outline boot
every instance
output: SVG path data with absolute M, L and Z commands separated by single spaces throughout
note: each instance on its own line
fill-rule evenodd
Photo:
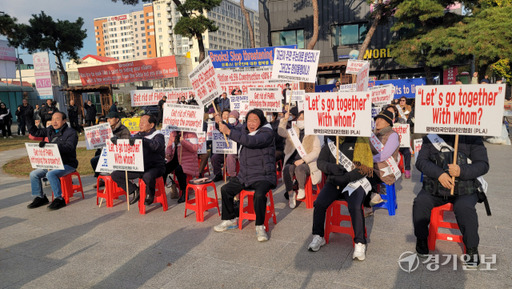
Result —
M 133 191 L 134 195 L 131 201 L 129 202 L 131 206 L 132 205 L 134 204 L 138 201 L 139 201 L 140 196 L 139 191 L 139 189 L 136 189 Z
M 153 203 L 154 199 L 154 193 L 149 193 L 147 194 L 146 195 L 146 196 L 144 204 L 147 205 L 151 205 Z
M 182 203 L 186 201 L 185 196 L 186 198 L 186 194 L 185 191 L 182 191 L 182 193 L 180 197 L 177 202 L 180 203 Z
M 478 249 L 477 247 L 472 247 L 474 248 L 467 248 L 466 251 L 466 255 L 468 256 L 464 256 L 464 260 L 465 260 L 464 264 L 469 268 L 476 268 L 478 267 L 480 263 Z

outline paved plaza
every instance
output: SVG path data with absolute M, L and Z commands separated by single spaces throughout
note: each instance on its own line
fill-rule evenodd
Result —
M 292 211 L 283 196 L 284 186 L 281 181 L 274 193 L 277 225 L 270 224 L 269 242 L 257 243 L 253 222 L 246 223 L 243 230 L 236 229 L 221 233 L 214 232 L 212 227 L 221 221 L 215 209 L 209 211 L 204 222 L 198 224 L 193 211 L 184 219 L 184 205 L 170 199 L 168 211 L 164 212 L 160 205 L 152 205 L 146 215 L 140 215 L 135 205 L 127 212 L 125 199 L 114 201 L 114 208 L 96 207 L 96 192 L 92 175 L 82 177 L 86 199 L 74 197 L 68 206 L 58 211 L 49 211 L 44 207 L 30 210 L 25 207 L 32 200 L 28 178 L 12 177 L 0 172 L 0 288 L 512 288 L 512 214 L 512 177 L 511 147 L 487 144 L 490 162 L 490 171 L 485 177 L 489 184 L 489 200 L 493 215 L 486 216 L 483 204 L 478 204 L 480 241 L 479 251 L 492 263 L 487 267 L 483 263 L 477 271 L 464 271 L 459 258 L 455 263 L 452 256 L 460 257 L 462 250 L 460 244 L 438 240 L 435 253 L 439 254 L 439 261 L 422 264 L 409 273 L 400 268 L 398 260 L 403 252 L 414 251 L 415 241 L 412 226 L 412 203 L 421 186 L 419 172 L 413 169 L 413 179 L 397 181 L 398 208 L 395 216 L 390 216 L 382 208 L 366 219 L 368 242 L 366 261 L 352 261 L 352 243 L 348 235 L 332 233 L 329 243 L 316 253 L 306 251 L 311 238 L 313 209 L 306 209 L 304 202 Z M 27 154 L 25 149 L 0 152 L 0 165 Z M 219 199 L 222 182 L 218 182 Z M 44 192 L 52 194 L 48 186 Z M 492 255 L 496 256 L 496 262 L 492 262 Z

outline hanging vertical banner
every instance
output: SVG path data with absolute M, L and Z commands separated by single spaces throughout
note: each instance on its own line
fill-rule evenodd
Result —
M 272 79 L 294 82 L 302 82 L 315 83 L 318 66 L 320 51 L 314 50 L 275 48 L 274 59 L 272 74 Z
M 53 94 L 50 69 L 49 61 L 49 57 L 47 52 L 33 53 L 34 72 L 36 87 L 41 99 L 53 99 Z
M 211 104 L 213 100 L 222 94 L 221 86 L 212 63 L 208 55 L 188 76 L 193 88 L 196 94 L 196 100 L 203 106 L 207 106 Z

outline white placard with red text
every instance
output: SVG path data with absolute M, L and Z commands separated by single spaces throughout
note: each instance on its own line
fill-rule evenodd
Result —
M 415 164 L 422 146 L 422 140 L 423 142 L 422 138 L 418 139 L 414 139 L 414 148 L 415 162 Z
M 222 91 L 221 86 L 212 63 L 209 56 L 208 56 L 188 75 L 196 96 L 196 101 L 203 106 L 207 106 L 212 103 L 213 100 L 221 95 Z
M 369 63 L 369 61 L 363 60 L 348 59 L 345 74 L 348 74 L 357 75 L 358 73 L 364 66 L 365 65 Z
M 213 140 L 213 131 L 215 131 L 216 130 L 215 121 L 209 119 L 207 122 L 207 129 L 206 140 L 209 141 Z
M 356 91 L 366 91 L 368 88 L 369 77 L 370 65 L 369 63 L 366 63 L 357 74 L 356 85 Z
M 193 88 L 177 88 L 173 89 L 163 89 L 141 90 L 134 90 L 130 91 L 131 99 L 131 106 L 134 107 L 139 106 L 143 106 L 158 105 L 158 103 L 165 95 L 167 98 L 166 102 L 171 103 L 176 103 L 183 95 L 187 100 L 190 95 L 194 93 Z
M 144 172 L 143 144 L 141 139 L 136 139 L 133 146 L 130 145 L 128 139 L 117 139 L 117 145 L 115 145 L 108 139 L 106 143 L 107 155 L 107 161 L 109 166 L 112 170 L 135 171 Z
M 216 72 L 223 92 L 227 92 L 228 94 L 234 89 L 241 89 L 243 94 L 247 95 L 249 87 L 279 87 L 282 91 L 286 86 L 287 81 L 279 81 L 271 79 L 272 71 L 272 65 L 267 67 L 261 67 L 251 68 L 247 67 L 243 68 L 217 70 Z M 299 89 L 299 84 L 296 82 L 290 82 L 290 88 L 295 90 Z
M 411 144 L 410 137 L 410 125 L 408 124 L 401 124 L 395 123 L 392 128 L 393 130 L 399 134 L 400 146 L 400 148 L 410 148 Z
M 319 50 L 290 49 L 284 48 L 276 48 L 274 54 L 274 59 L 272 73 L 272 79 L 293 82 L 304 82 L 315 83 L 320 53 Z
M 357 136 L 363 136 L 367 137 L 371 135 L 371 113 L 370 92 L 344 92 L 342 93 L 307 93 L 304 104 L 305 130 L 305 134 L 324 135 Z
M 84 128 L 85 138 L 87 151 L 88 150 L 99 148 L 105 146 L 106 140 L 112 138 L 113 135 L 111 127 L 109 123 L 100 124 Z
M 257 108 L 267 112 L 282 112 L 282 96 L 281 91 L 277 88 L 254 88 L 250 87 L 248 95 L 249 101 L 249 109 Z
M 505 93 L 505 84 L 489 84 L 483 85 L 447 85 L 425 86 L 416 88 L 415 109 L 415 133 L 452 134 L 491 136 L 497 136 L 501 135 Z
M 382 106 L 388 104 L 390 104 L 394 97 L 394 92 L 395 90 L 394 85 L 390 84 L 386 85 L 384 85 L 369 87 L 368 89 L 371 93 L 371 100 L 372 104 L 374 104 L 378 106 Z
M 204 111 L 203 107 L 195 105 L 174 104 L 170 103 L 166 103 L 164 107 L 162 125 L 162 127 L 166 127 L 170 126 L 170 130 L 179 131 L 201 133 L 203 130 L 203 123 Z
M 197 133 L 198 144 L 200 145 L 200 146 L 197 152 L 199 154 L 206 154 L 207 152 L 206 134 L 207 133 L 203 132 L 201 133 Z
M 39 144 L 35 143 L 25 143 L 28 155 L 32 168 L 37 169 L 54 169 L 63 170 L 64 167 L 57 144 L 52 144 L 48 143 L 42 148 L 39 147 Z

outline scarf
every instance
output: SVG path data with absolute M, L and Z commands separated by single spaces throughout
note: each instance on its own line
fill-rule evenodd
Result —
M 360 174 L 369 177 L 373 177 L 373 155 L 370 147 L 369 138 L 367 137 L 357 137 L 353 155 L 353 163 L 356 169 L 358 169 Z M 340 135 L 339 140 L 340 145 L 345 141 L 345 137 Z
M 378 137 L 382 136 L 383 135 L 384 135 L 392 130 L 392 127 L 390 126 L 388 126 L 380 130 L 379 131 L 375 130 L 375 135 Z

